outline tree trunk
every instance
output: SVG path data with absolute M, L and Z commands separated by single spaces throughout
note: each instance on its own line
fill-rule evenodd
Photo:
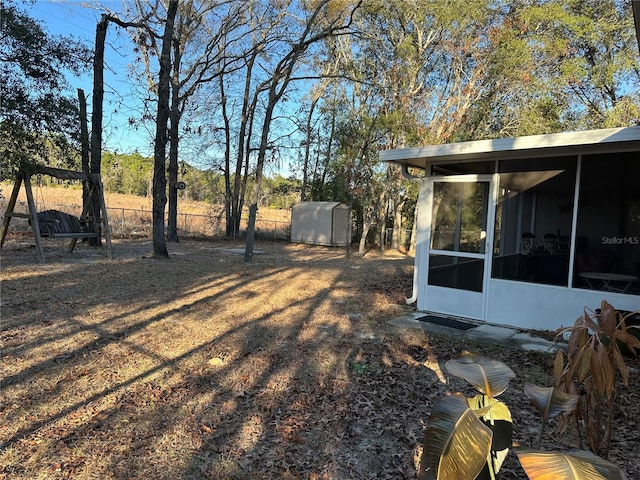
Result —
M 275 67 L 269 79 L 264 85 L 268 87 L 268 98 L 265 110 L 255 174 L 255 183 L 253 187 L 245 254 L 245 261 L 250 263 L 253 259 L 253 245 L 255 230 L 255 225 L 262 173 L 268 146 L 268 138 L 275 106 L 284 94 L 291 80 L 291 76 L 301 56 L 309 49 L 312 44 L 323 40 L 334 34 L 337 30 L 347 27 L 341 26 L 331 26 L 314 35 L 309 35 L 330 0 L 322 0 L 309 12 L 306 25 L 302 32 L 299 41 L 291 45 L 291 50 L 282 57 Z M 358 8 L 360 4 L 359 0 L 353 8 Z M 289 42 L 281 42 L 285 45 Z M 350 22 L 352 17 L 348 17 Z
M 180 108 L 179 73 L 179 68 L 181 56 L 180 51 L 180 46 L 177 42 L 173 42 L 174 59 L 173 64 L 173 80 L 171 84 L 171 97 L 170 120 L 169 143 L 170 147 L 169 152 L 169 162 L 168 171 L 169 177 L 168 202 L 167 240 L 171 242 L 178 242 L 177 224 L 178 182 L 179 165 L 178 161 L 179 139 L 179 124 L 181 116 Z
M 261 141 L 259 149 L 254 182 L 251 198 L 251 203 L 249 207 L 249 221 L 248 225 L 244 260 L 247 262 L 253 262 L 253 252 L 255 231 L 255 227 L 263 170 L 268 143 L 268 135 L 274 108 L 277 100 L 274 93 L 275 85 L 270 92 L 268 105 L 265 114 L 264 123 L 262 128 Z
M 402 227 L 402 210 L 404 206 L 406 200 L 404 199 L 400 200 L 396 198 L 393 203 L 394 205 L 394 218 L 392 238 L 391 245 L 391 250 L 400 250 Z
M 94 75 L 91 129 L 91 155 L 89 169 L 90 173 L 95 174 L 101 174 L 102 123 L 104 88 L 104 78 L 103 74 L 104 64 L 104 52 L 108 22 L 108 16 L 103 14 L 96 27 L 95 47 L 93 67 Z M 99 232 L 100 226 L 100 222 L 95 220 L 100 216 L 100 197 L 98 192 L 94 189 L 91 195 L 91 209 L 89 230 Z M 89 244 L 93 246 L 101 246 L 101 237 L 99 234 L 97 237 L 89 239 Z
M 259 99 L 257 91 L 252 98 L 250 93 L 253 67 L 256 59 L 256 55 L 252 55 L 247 63 L 244 88 L 241 120 L 238 138 L 238 159 L 236 165 L 233 194 L 232 215 L 233 219 L 232 232 L 234 237 L 238 236 L 240 231 L 241 218 L 243 209 L 249 170 L 251 143 L 253 128 L 254 113 Z
M 80 110 L 81 154 L 81 171 L 86 174 L 90 173 L 90 150 L 87 117 L 87 109 L 86 98 L 84 92 L 81 88 L 77 89 Z
M 218 77 L 221 99 L 221 112 L 223 120 L 225 140 L 224 163 L 225 202 L 225 229 L 227 237 L 233 237 L 233 211 L 232 207 L 234 200 L 234 191 L 231 186 L 231 163 L 230 159 L 231 153 L 231 126 L 227 108 L 226 94 L 224 82 L 225 78 L 222 74 Z
M 156 132 L 154 154 L 153 199 L 153 250 L 154 256 L 168 258 L 168 252 L 166 246 L 164 222 L 164 214 L 167 201 L 165 168 L 166 164 L 167 126 L 170 113 L 169 105 L 170 89 L 171 57 L 171 45 L 173 34 L 173 27 L 178 6 L 178 0 L 170 0 L 167 16 L 160 59 L 160 68 L 158 88 L 158 108 L 156 122 Z
M 90 174 L 90 150 L 87 117 L 87 111 L 86 98 L 83 90 L 79 88 L 77 89 L 80 112 L 80 130 L 81 134 L 80 138 L 81 146 L 81 169 L 84 174 Z M 87 182 L 83 182 L 83 212 L 87 208 L 88 204 L 91 200 Z
M 306 120 L 306 136 L 305 151 L 303 165 L 303 175 L 301 191 L 301 201 L 306 201 L 307 197 L 308 179 L 309 175 L 308 174 L 311 146 L 313 137 L 312 132 L 312 122 L 313 116 L 319 97 L 314 97 Z
M 364 255 L 366 251 L 366 238 L 370 229 L 372 222 L 370 218 L 369 219 L 365 219 L 363 222 L 362 234 L 360 239 L 358 252 L 360 255 Z
M 250 140 L 252 136 L 252 125 L 250 125 L 249 132 L 247 136 L 247 140 L 246 149 L 244 157 L 244 164 L 240 166 L 242 173 L 241 180 L 239 186 L 240 190 L 239 190 L 237 210 L 237 215 L 235 219 L 236 223 L 235 231 L 238 236 L 240 232 L 241 216 L 244 206 L 250 168 Z
M 418 220 L 418 210 L 419 208 L 417 201 L 414 210 L 414 216 L 409 245 L 409 255 L 415 255 L 416 251 L 417 224 Z
M 331 163 L 331 159 L 333 143 L 334 138 L 336 130 L 336 115 L 337 114 L 333 113 L 331 119 L 331 123 L 327 147 L 325 152 L 323 169 L 321 175 L 320 186 L 323 188 L 326 182 L 326 177 Z M 315 171 L 314 176 L 315 178 Z
M 386 232 L 387 218 L 389 210 L 389 206 L 388 201 L 383 200 L 380 204 L 380 210 L 377 215 L 377 220 L 375 223 L 380 226 L 378 234 L 378 245 L 380 249 L 381 253 L 384 253 L 386 245 Z M 374 223 L 373 218 L 372 220 L 372 226 Z

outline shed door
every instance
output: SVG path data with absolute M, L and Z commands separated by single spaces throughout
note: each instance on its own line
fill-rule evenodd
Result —
M 484 320 L 485 312 L 485 295 L 488 281 L 493 229 L 491 225 L 495 207 L 492 177 L 485 175 L 466 175 L 451 177 L 433 178 L 431 187 L 431 225 L 429 239 L 428 269 L 425 302 L 427 310 L 459 316 Z

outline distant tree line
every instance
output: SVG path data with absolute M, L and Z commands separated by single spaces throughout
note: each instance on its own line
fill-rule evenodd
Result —
M 109 152 L 103 152 L 102 159 L 102 178 L 105 191 L 147 197 L 152 197 L 153 159 L 145 157 L 138 153 L 134 154 L 116 154 Z M 180 165 L 179 180 L 185 183 L 185 189 L 179 192 L 181 199 L 206 202 L 218 205 L 224 205 L 224 175 L 208 170 L 202 170 L 183 162 Z M 264 178 L 264 188 L 260 198 L 260 206 L 281 209 L 289 209 L 300 200 L 301 181 L 292 177 L 286 178 L 280 175 Z

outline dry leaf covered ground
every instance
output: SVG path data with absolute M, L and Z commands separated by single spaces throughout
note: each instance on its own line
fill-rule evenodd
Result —
M 466 350 L 504 360 L 518 375 L 502 398 L 513 410 L 516 442 L 532 445 L 540 425 L 522 392 L 526 381 L 548 386 L 552 359 L 548 354 L 522 352 L 388 325 L 386 321 L 407 311 L 403 299 L 410 294 L 413 259 L 396 253 L 345 256 L 343 249 L 266 242 L 258 243 L 254 263 L 244 264 L 241 244 L 227 241 L 170 243 L 171 260 L 153 259 L 149 241 L 116 241 L 113 260 L 104 259 L 104 252 L 80 244 L 70 256 L 58 241 L 45 240 L 47 263 L 39 266 L 30 238 L 9 238 L 2 253 L 0 479 L 404 479 L 414 478 L 425 422 L 434 403 L 447 392 L 467 387 L 443 373 L 443 362 Z M 630 478 L 640 478 L 637 451 L 640 440 L 637 360 L 633 360 L 632 386 L 620 393 L 611 460 L 625 467 Z M 572 436 L 548 431 L 543 444 L 547 448 L 572 448 Z M 514 458 L 508 459 L 503 479 L 526 478 Z

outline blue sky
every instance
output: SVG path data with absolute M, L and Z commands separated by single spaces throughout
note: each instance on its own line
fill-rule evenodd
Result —
M 140 94 L 132 90 L 132 81 L 128 78 L 129 66 L 133 58 L 131 43 L 127 34 L 114 25 L 110 25 L 107 32 L 104 75 L 105 81 L 103 112 L 103 144 L 107 150 L 128 153 L 137 151 L 146 156 L 152 156 L 152 145 L 154 132 L 150 132 L 142 128 L 136 130 L 129 125 L 129 118 L 138 118 L 140 114 Z M 37 0 L 34 5 L 27 5 L 27 12 L 33 18 L 41 22 L 48 33 L 54 35 L 70 36 L 84 43 L 90 48 L 94 49 L 96 25 L 104 11 L 85 6 L 94 2 L 61 0 Z M 77 88 L 82 88 L 86 94 L 90 120 L 92 106 L 93 74 L 91 70 L 87 75 L 79 78 L 69 75 L 67 77 L 71 90 L 70 94 L 74 96 Z M 108 0 L 101 3 L 113 11 L 119 11 L 123 4 L 118 0 Z
M 148 125 L 135 128 L 130 125 L 129 119 L 138 119 L 142 116 L 141 99 L 150 94 L 143 78 L 130 78 L 130 65 L 136 60 L 129 35 L 120 27 L 110 23 L 108 27 L 105 50 L 105 67 L 104 74 L 105 82 L 103 112 L 103 147 L 110 152 L 127 153 L 138 152 L 144 156 L 152 157 L 155 126 L 150 121 Z M 98 4 L 117 14 L 123 10 L 123 2 L 119 0 L 37 0 L 33 6 L 25 4 L 29 15 L 42 23 L 49 34 L 71 37 L 84 43 L 92 50 L 95 45 L 95 31 L 101 15 L 105 10 L 96 8 Z M 93 72 L 90 71 L 80 79 L 69 74 L 67 78 L 70 86 L 69 94 L 75 97 L 77 88 L 82 88 L 87 98 L 88 117 L 90 122 L 92 106 Z M 285 152 L 280 164 L 270 164 L 265 167 L 266 175 L 279 174 L 290 177 L 291 171 L 289 154 Z M 205 169 L 211 159 L 207 158 L 202 165 L 194 164 L 191 159 L 187 161 L 197 167 Z

